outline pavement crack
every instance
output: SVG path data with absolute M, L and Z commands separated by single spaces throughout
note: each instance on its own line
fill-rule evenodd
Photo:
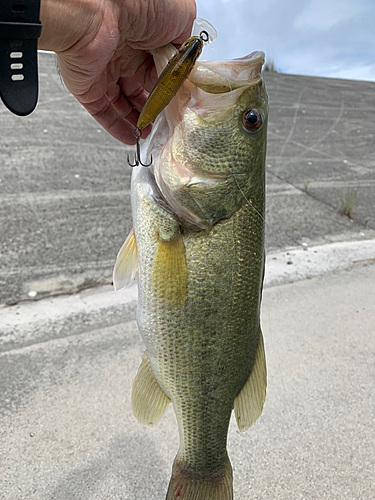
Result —
M 19 299 L 12 301 L 6 301 L 0 304 L 0 308 L 4 307 L 8 307 L 16 305 L 20 303 L 35 302 L 51 298 L 63 296 L 69 296 L 78 294 L 85 290 L 92 289 L 90 290 L 97 289 L 104 285 L 112 284 L 112 280 L 104 278 L 94 283 L 84 283 L 73 288 L 68 290 L 64 290 L 57 292 L 53 292 L 45 294 L 31 298 L 25 298 Z
M 338 208 L 338 207 L 314 195 L 306 189 L 294 184 L 281 176 L 275 173 L 268 170 L 268 174 L 273 176 L 283 182 L 291 186 L 302 193 L 306 195 L 328 207 L 334 210 L 336 214 L 340 214 L 345 219 L 349 220 L 349 218 L 342 214 Z M 363 220 L 359 218 L 351 219 L 350 220 L 352 223 L 358 225 L 362 228 L 367 229 L 375 229 L 369 222 L 368 220 Z
M 304 90 L 302 89 L 299 94 L 296 104 L 296 107 L 293 119 L 292 125 L 290 129 L 289 133 L 283 144 L 282 149 L 281 147 L 280 157 L 282 157 L 286 148 L 286 147 L 292 136 L 294 132 L 297 121 L 298 116 L 298 112 L 300 108 L 300 104 L 301 100 Z
M 344 97 L 342 94 L 341 105 L 340 110 L 338 115 L 334 122 L 328 130 L 318 139 L 313 142 L 312 147 L 314 147 L 324 141 L 332 132 L 339 123 L 342 117 L 344 110 Z

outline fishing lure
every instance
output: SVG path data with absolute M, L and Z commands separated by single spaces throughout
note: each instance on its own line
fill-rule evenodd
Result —
M 209 40 L 207 31 L 202 31 L 199 36 L 192 36 L 187 40 L 170 60 L 160 76 L 149 96 L 140 114 L 137 124 L 137 128 L 141 130 L 151 123 L 169 103 L 189 75 L 202 51 L 204 42 Z
M 152 155 L 149 164 L 142 163 L 140 156 L 140 147 L 139 143 L 142 134 L 142 130 L 154 120 L 163 110 L 169 103 L 176 94 L 186 79 L 187 79 L 203 49 L 204 45 L 213 41 L 216 37 L 216 33 L 212 26 L 206 21 L 202 20 L 196 20 L 198 25 L 203 23 L 207 26 L 209 31 L 202 29 L 198 35 L 192 36 L 186 41 L 169 61 L 166 67 L 160 75 L 141 112 L 136 127 L 133 132 L 133 135 L 136 139 L 136 145 L 137 147 L 134 164 L 130 163 L 128 155 L 128 164 L 132 167 L 140 165 L 147 167 L 152 164 Z M 212 30 L 214 30 L 214 36 L 212 36 Z

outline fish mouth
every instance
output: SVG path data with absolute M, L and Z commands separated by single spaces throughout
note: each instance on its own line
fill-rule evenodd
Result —
M 255 51 L 248 55 L 240 58 L 229 60 L 220 60 L 205 62 L 197 62 L 189 76 L 188 80 L 196 86 L 208 93 L 215 94 L 227 93 L 239 88 L 257 84 L 261 78 L 261 70 L 265 60 L 265 54 L 261 51 Z
M 256 51 L 244 57 L 231 60 L 203 62 L 198 62 L 174 98 L 157 119 L 148 140 L 149 147 L 147 156 L 152 154 L 154 158 L 153 174 L 159 191 L 156 201 L 161 208 L 172 214 L 182 227 L 194 231 L 209 230 L 217 220 L 216 213 L 212 214 L 209 208 L 204 201 L 203 190 L 210 194 L 216 190 L 226 191 L 221 188 L 234 173 L 230 171 L 211 171 L 202 167 L 188 148 L 182 148 L 187 139 L 186 130 L 183 125 L 184 121 L 191 124 L 195 122 L 209 126 L 213 122 L 224 122 L 233 116 L 234 107 L 244 91 L 261 83 L 261 70 L 265 59 L 264 52 Z M 154 55 L 155 63 L 161 67 L 161 61 L 167 51 L 160 50 Z

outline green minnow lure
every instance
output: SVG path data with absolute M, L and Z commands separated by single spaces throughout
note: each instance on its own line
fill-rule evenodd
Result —
M 207 31 L 202 31 L 199 36 L 192 36 L 183 44 L 177 52 L 170 60 L 158 79 L 145 104 L 140 114 L 137 124 L 137 129 L 142 130 L 156 118 L 170 102 L 189 75 L 202 51 L 204 44 L 209 38 Z
M 133 135 L 136 140 L 136 149 L 135 162 L 131 164 L 128 155 L 128 164 L 132 167 L 140 165 L 147 167 L 152 164 L 152 156 L 149 163 L 142 163 L 140 156 L 140 141 L 142 134 L 142 130 L 150 124 L 160 114 L 173 98 L 188 77 L 203 49 L 204 45 L 212 42 L 216 37 L 216 31 L 208 22 L 202 19 L 195 19 L 195 30 L 198 28 L 208 28 L 200 30 L 199 35 L 193 35 L 186 41 L 169 61 L 167 65 L 160 75 L 143 108 L 138 119 L 136 127 L 133 131 Z

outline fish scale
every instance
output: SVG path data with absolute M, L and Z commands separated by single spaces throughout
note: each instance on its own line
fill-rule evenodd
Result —
M 216 470 L 226 460 L 226 441 L 228 425 L 234 400 L 250 373 L 258 342 L 259 298 L 252 297 L 250 284 L 258 287 L 263 266 L 262 240 L 253 236 L 263 233 L 252 230 L 253 224 L 260 229 L 262 224 L 252 207 L 246 205 L 230 219 L 219 223 L 207 234 L 198 234 L 185 240 L 188 273 L 187 294 L 183 308 L 171 315 L 160 304 L 158 290 L 153 290 L 149 277 L 154 265 L 152 250 L 148 247 L 147 254 L 139 258 L 147 268 L 140 272 L 140 280 L 144 275 L 147 281 L 139 283 L 147 299 L 140 297 L 138 320 L 141 334 L 146 346 L 154 373 L 164 391 L 172 401 L 180 428 L 181 443 L 180 456 L 204 476 Z M 214 368 L 224 364 L 233 368 L 221 375 Z M 216 379 L 216 393 L 209 384 L 202 383 L 202 379 Z M 154 220 L 147 218 L 147 229 L 152 225 L 159 226 L 158 213 Z M 138 246 L 142 248 L 142 230 L 136 231 Z M 254 317 L 254 325 L 244 323 L 244 316 Z M 211 399 L 201 399 L 200 392 L 210 395 Z M 223 286 L 223 282 L 232 288 L 229 294 Z M 252 338 L 248 334 L 249 329 L 256 333 Z M 228 378 L 232 381 L 229 386 L 225 382 Z M 212 423 L 209 429 L 206 424 L 207 420 Z M 142 211 L 137 216 L 142 221 Z M 234 333 L 236 341 L 232 341 Z M 184 349 L 189 344 L 189 350 Z M 190 411 L 186 412 L 187 405 Z

